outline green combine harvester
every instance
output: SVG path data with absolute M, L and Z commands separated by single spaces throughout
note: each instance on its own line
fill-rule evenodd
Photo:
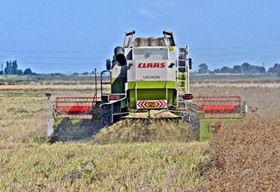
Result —
M 200 130 L 199 119 L 195 108 L 192 104 L 193 95 L 189 91 L 189 71 L 192 66 L 192 61 L 189 57 L 189 53 L 188 46 L 182 48 L 178 48 L 172 32 L 163 31 L 163 36 L 155 38 L 134 37 L 135 31 L 132 31 L 125 34 L 123 45 L 115 47 L 113 58 L 106 61 L 106 70 L 101 72 L 100 77 L 101 90 L 98 93 L 97 88 L 93 97 L 56 97 L 54 106 L 50 102 L 51 94 L 47 94 L 48 100 L 52 110 L 53 117 L 49 119 L 48 128 L 48 135 L 52 138 L 57 138 L 58 131 L 62 127 L 67 127 L 69 120 L 79 119 L 77 126 L 86 126 L 89 132 L 95 133 L 104 127 L 109 126 L 124 119 L 141 119 L 146 120 L 157 119 L 164 119 L 178 121 L 184 121 L 186 125 L 191 127 L 191 131 L 194 139 L 199 140 Z M 63 126 L 59 125 L 66 120 L 68 120 Z

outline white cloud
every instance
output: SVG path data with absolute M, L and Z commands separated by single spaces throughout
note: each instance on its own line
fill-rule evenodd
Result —
M 141 16 L 148 18 L 154 18 L 155 14 L 153 11 L 147 8 L 141 8 L 138 10 L 138 14 Z
M 156 17 L 160 17 L 162 14 L 167 13 L 173 13 L 182 11 L 186 11 L 189 6 L 184 0 L 178 0 L 174 1 L 166 0 L 155 0 L 153 1 L 152 1 L 147 4 L 146 1 L 141 2 L 142 5 L 143 3 L 143 6 L 139 8 L 137 12 L 139 16 L 151 19 L 155 19 Z

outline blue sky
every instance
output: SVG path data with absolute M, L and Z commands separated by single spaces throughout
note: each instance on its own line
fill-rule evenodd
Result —
M 95 68 L 100 71 L 105 69 L 105 60 L 112 57 L 114 47 L 122 44 L 125 32 L 134 29 L 137 36 L 162 36 L 162 30 L 173 31 L 178 45 L 182 47 L 190 45 L 190 53 L 194 63 L 194 70 L 201 63 L 207 63 L 211 70 L 225 66 L 241 65 L 244 61 L 254 65 L 263 65 L 267 68 L 273 66 L 276 62 L 280 63 L 280 0 L 237 0 L 233 1 L 225 0 L 176 0 L 172 1 L 164 0 L 143 0 L 139 1 L 133 0 L 71 0 L 2 0 L 0 8 L 0 64 L 10 60 L 18 60 L 19 68 L 23 69 L 30 67 L 34 72 L 41 73 L 61 72 L 67 73 L 91 71 Z

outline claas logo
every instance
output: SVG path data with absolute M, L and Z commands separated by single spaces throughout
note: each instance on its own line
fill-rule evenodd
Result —
M 138 68 L 165 68 L 165 63 L 139 63 L 138 66 Z

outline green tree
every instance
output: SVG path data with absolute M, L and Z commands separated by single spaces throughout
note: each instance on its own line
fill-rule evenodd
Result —
M 12 66 L 10 65 L 12 65 L 11 61 L 7 61 L 6 64 L 6 66 L 4 70 L 5 74 L 12 74 Z
M 18 70 L 18 67 L 17 60 L 13 60 L 15 61 L 8 61 L 6 62 L 6 66 L 4 70 L 5 74 L 17 74 Z
M 263 67 L 257 66 L 259 74 L 260 73 L 266 73 L 266 71 L 265 67 Z
M 34 75 L 34 74 L 30 68 L 28 68 L 24 70 L 23 75 Z
M 222 71 L 219 69 L 215 69 L 214 68 L 213 73 L 220 73 Z
M 273 67 L 269 68 L 268 71 L 270 73 L 275 73 L 280 74 L 280 64 L 276 63 L 275 63 Z
M 209 66 L 205 63 L 203 63 L 199 65 L 198 73 L 204 74 L 209 72 L 208 67 Z
M 229 67 L 225 66 L 221 68 L 220 72 L 223 73 L 232 73 L 233 71 L 233 69 Z
M 241 73 L 242 71 L 241 66 L 237 65 L 236 64 L 233 68 L 232 72 L 235 73 Z
M 252 66 L 248 63 L 244 63 L 241 65 L 241 69 L 242 73 L 250 73 L 250 66 Z
M 251 65 L 248 63 L 244 63 L 241 65 L 241 69 L 242 73 L 265 73 L 266 71 L 264 67 L 257 66 Z
M 17 71 L 17 75 L 23 75 L 23 71 L 20 69 L 18 70 Z
M 13 61 L 11 65 L 12 69 L 12 74 L 17 74 L 18 68 L 17 60 Z

